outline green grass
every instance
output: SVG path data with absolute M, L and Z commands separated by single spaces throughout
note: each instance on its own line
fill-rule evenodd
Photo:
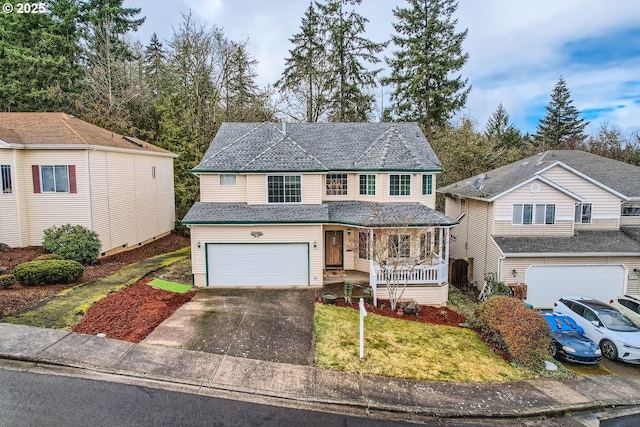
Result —
M 156 278 L 149 282 L 148 285 L 160 289 L 177 293 L 185 293 L 189 291 L 192 287 L 192 286 L 164 280 Z
M 46 328 L 61 329 L 68 329 L 82 318 L 88 309 L 96 302 L 112 293 L 131 285 L 135 283 L 149 273 L 170 265 L 189 256 L 191 248 L 187 247 L 177 251 L 160 255 L 126 266 L 119 271 L 105 278 L 73 287 L 65 290 L 34 307 L 21 312 L 0 318 L 2 322 Z
M 362 362 L 359 358 L 359 314 L 357 310 L 326 305 L 316 304 L 315 317 L 315 350 L 316 366 L 322 368 L 425 380 L 482 382 L 487 381 L 507 381 L 536 377 L 533 373 L 515 368 L 495 355 L 471 330 L 460 328 L 427 324 L 369 314 L 364 320 L 365 326 L 365 358 Z

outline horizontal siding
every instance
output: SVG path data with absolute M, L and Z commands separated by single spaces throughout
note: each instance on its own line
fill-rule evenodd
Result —
M 200 201 L 205 202 L 222 202 L 243 203 L 247 203 L 247 175 L 237 174 L 236 177 L 236 185 L 220 185 L 220 174 L 199 174 L 200 194 Z
M 54 225 L 61 225 L 69 223 L 76 225 L 80 225 L 90 228 L 91 224 L 89 209 L 88 171 L 85 151 L 75 150 L 55 150 L 37 151 L 25 151 L 23 155 L 23 163 L 21 172 L 26 179 L 27 183 L 23 189 L 26 195 L 26 219 L 29 225 L 28 245 L 41 245 L 44 230 Z M 76 165 L 76 171 L 77 193 L 44 193 L 34 194 L 33 189 L 33 181 L 31 175 L 31 165 Z
M 511 220 L 505 221 L 496 220 L 494 224 L 494 235 L 497 236 L 571 236 L 573 233 L 574 222 L 570 220 L 561 221 L 557 220 L 555 225 L 512 225 Z M 576 224 L 575 229 L 579 228 Z
M 320 174 L 303 174 L 302 179 L 302 204 L 322 204 L 322 197 L 325 192 L 325 176 Z
M 576 175 L 559 166 L 557 166 L 545 172 L 542 175 L 561 186 L 577 194 L 586 200 L 585 202 L 593 204 L 592 215 L 593 219 L 605 219 L 618 218 L 620 215 L 620 205 L 621 199 L 607 191 Z
M 16 184 L 16 179 L 17 169 L 14 163 L 13 154 L 13 150 L 5 149 L 0 149 L 0 165 L 9 165 L 10 169 L 12 186 L 12 193 L 5 194 L 0 191 L 0 242 L 8 245 L 12 247 L 17 247 L 21 246 L 18 207 L 18 200 Z
M 408 301 L 413 300 L 422 305 L 426 305 L 440 307 L 446 306 L 448 298 L 448 285 L 446 284 L 439 286 L 407 287 L 403 293 L 401 301 Z M 376 293 L 379 300 L 389 299 L 389 293 L 385 285 L 381 287 L 378 287 Z
M 322 244 L 323 233 L 321 225 L 276 225 L 274 226 L 193 226 L 191 230 L 192 258 L 192 268 L 196 285 L 201 286 L 206 285 L 205 243 L 253 243 L 308 242 L 310 250 L 310 286 L 322 286 L 323 255 Z M 251 231 L 259 231 L 264 234 L 258 238 L 251 236 Z M 201 248 L 197 248 L 197 242 L 201 242 Z M 313 242 L 317 242 L 317 248 L 313 247 Z
M 620 219 L 620 225 L 622 226 L 635 225 L 640 225 L 640 216 L 621 216 Z
M 266 175 L 260 175 L 248 174 L 247 177 L 247 204 L 267 204 L 267 190 Z
M 619 218 L 603 219 L 593 218 L 591 224 L 575 224 L 575 230 L 615 230 L 619 229 L 620 223 Z

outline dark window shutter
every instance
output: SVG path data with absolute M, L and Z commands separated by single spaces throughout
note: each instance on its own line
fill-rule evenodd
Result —
M 76 176 L 76 169 L 75 165 L 68 165 L 69 185 L 69 189 L 70 193 L 77 193 Z
M 40 170 L 39 165 L 32 165 L 32 167 L 33 189 L 34 193 L 41 193 L 40 180 Z

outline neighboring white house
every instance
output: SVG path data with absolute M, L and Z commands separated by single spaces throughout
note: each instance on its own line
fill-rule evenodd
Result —
M 437 190 L 446 195 L 445 214 L 459 219 L 451 246 L 451 258 L 468 260 L 472 270 L 472 279 L 480 283 L 490 274 L 496 275 L 498 280 L 510 284 L 523 283 L 527 285 L 527 300 L 536 307 L 550 308 L 557 298 L 567 295 L 582 295 L 606 301 L 625 292 L 640 294 L 640 167 L 576 150 L 559 150 L 545 152 L 447 186 Z
M 169 233 L 175 226 L 173 160 L 177 155 L 138 139 L 119 135 L 63 113 L 0 113 L 0 183 L 3 189 L 0 193 L 0 241 L 12 247 L 22 247 L 41 244 L 44 230 L 54 225 L 78 224 L 94 230 L 100 237 L 103 254 L 137 246 Z
M 323 286 L 323 273 L 330 269 L 368 272 L 376 297 L 387 298 L 383 275 L 371 256 L 376 236 L 388 235 L 382 245 L 400 244 L 398 256 L 426 260 L 413 271 L 403 299 L 414 299 L 426 304 L 445 305 L 448 297 L 448 232 L 457 222 L 435 210 L 436 175 L 441 172 L 441 164 L 416 123 L 302 123 L 281 125 L 270 123 L 224 123 L 198 166 L 192 170 L 200 179 L 200 201 L 193 206 L 182 221 L 191 228 L 192 264 L 195 285 L 201 286 Z

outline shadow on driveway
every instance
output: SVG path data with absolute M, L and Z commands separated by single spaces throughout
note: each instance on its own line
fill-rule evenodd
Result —
M 145 339 L 143 343 L 160 345 L 253 359 L 292 364 L 313 366 L 314 360 L 314 299 L 316 295 L 316 289 L 239 289 L 200 289 L 191 301 L 180 308 Z

